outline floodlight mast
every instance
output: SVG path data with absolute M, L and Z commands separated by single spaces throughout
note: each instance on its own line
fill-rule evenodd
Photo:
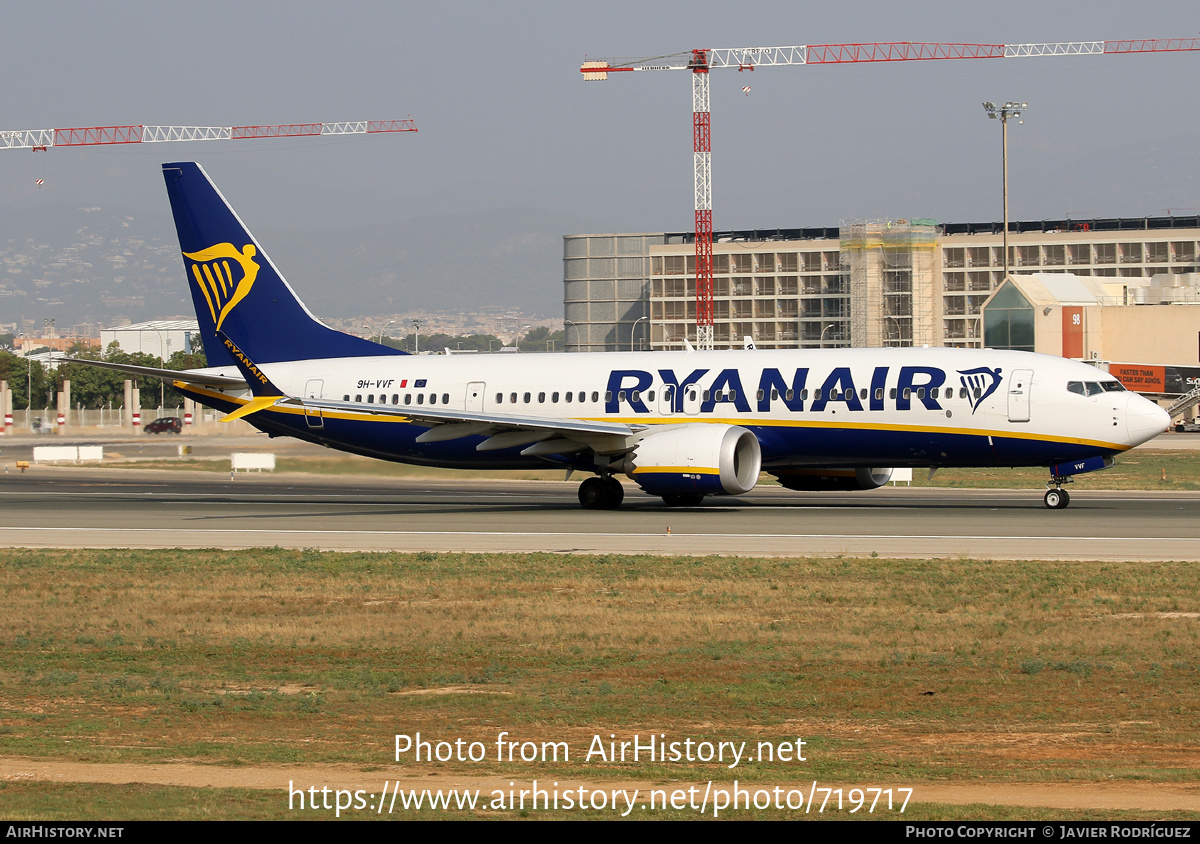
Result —
M 585 60 L 580 68 L 585 81 L 605 81 L 612 72 L 691 70 L 693 77 L 694 192 L 695 196 L 695 263 L 697 348 L 712 349 L 714 342 L 712 255 L 712 227 L 711 118 L 708 74 L 711 69 L 727 67 L 749 72 L 759 67 L 840 63 L 1019 58 L 1160 52 L 1200 51 L 1200 39 L 1153 39 L 1015 44 L 980 44 L 928 42 L 888 42 L 704 49 L 647 58 Z

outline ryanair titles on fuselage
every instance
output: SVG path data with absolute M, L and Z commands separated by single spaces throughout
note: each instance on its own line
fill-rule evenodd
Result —
M 702 378 L 707 381 L 698 406 L 699 413 L 712 413 L 718 404 L 730 404 L 740 413 L 752 413 L 752 401 L 759 412 L 771 412 L 773 402 L 779 401 L 791 411 L 821 412 L 833 402 L 842 404 L 851 412 L 884 410 L 887 406 L 902 411 L 911 410 L 915 401 L 928 410 L 943 410 L 937 394 L 949 379 L 945 370 L 928 366 L 899 366 L 889 388 L 889 377 L 893 367 L 873 366 L 868 383 L 856 383 L 850 367 L 836 367 L 818 384 L 807 366 L 796 368 L 786 377 L 779 368 L 763 368 L 752 396 L 742 382 L 742 371 L 736 368 L 721 369 L 708 381 L 705 377 L 713 370 L 698 368 L 683 376 L 670 369 L 650 371 L 635 369 L 612 370 L 609 374 L 605 399 L 605 413 L 619 413 L 623 404 L 636 413 L 652 413 L 643 398 L 658 380 L 662 384 L 672 412 L 683 413 L 690 387 L 697 391 Z M 958 386 L 974 411 L 997 389 L 1002 380 L 1000 368 L 980 367 L 956 371 Z M 951 385 L 943 395 L 948 399 L 954 389 Z M 811 401 L 809 391 L 810 379 L 812 383 Z

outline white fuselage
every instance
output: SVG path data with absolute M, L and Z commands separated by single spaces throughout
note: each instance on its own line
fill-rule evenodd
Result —
M 937 348 L 892 348 L 888 349 L 760 350 L 554 354 L 469 354 L 344 358 L 263 364 L 262 369 L 286 395 L 367 405 L 431 408 L 544 418 L 619 421 L 634 427 L 720 423 L 747 427 L 759 437 L 765 466 L 1045 465 L 1090 454 L 1112 455 L 1148 440 L 1167 427 L 1167 414 L 1142 396 L 1124 391 L 1109 374 L 1080 362 L 1023 352 Z M 355 422 L 381 423 L 369 406 L 334 415 L 311 438 L 357 451 Z M 391 459 L 436 462 L 436 453 L 425 447 L 406 454 L 411 437 L 396 437 Z M 476 443 L 459 443 L 447 463 L 460 466 Z M 382 455 L 379 432 L 364 434 L 363 450 Z M 479 454 L 479 466 L 494 458 L 510 465 L 513 456 Z

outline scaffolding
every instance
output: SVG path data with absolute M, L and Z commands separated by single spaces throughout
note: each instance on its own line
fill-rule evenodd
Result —
M 851 346 L 858 347 L 940 345 L 941 337 L 934 330 L 935 297 L 941 293 L 935 284 L 937 229 L 933 221 L 881 220 L 843 222 L 841 246 L 843 262 L 849 269 L 851 312 Z

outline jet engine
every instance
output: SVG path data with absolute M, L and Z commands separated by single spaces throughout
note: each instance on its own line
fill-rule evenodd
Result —
M 884 485 L 891 479 L 893 468 L 865 468 L 843 469 L 814 468 L 810 469 L 781 470 L 772 472 L 778 479 L 781 485 L 788 489 L 800 491 L 837 491 L 874 489 Z
M 750 491 L 757 483 L 761 466 L 761 448 L 753 432 L 738 426 L 715 424 L 690 424 L 647 432 L 623 462 L 622 470 L 648 493 L 670 499 L 682 500 L 705 495 L 739 495 Z

